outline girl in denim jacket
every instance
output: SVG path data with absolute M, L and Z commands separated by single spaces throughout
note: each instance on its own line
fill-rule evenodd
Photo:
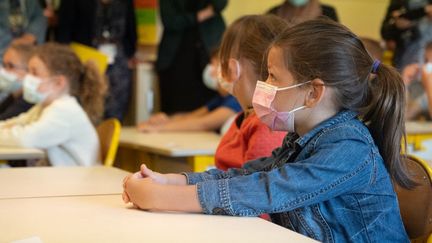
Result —
M 258 82 L 253 97 L 253 105 L 258 117 L 272 129 L 288 131 L 281 147 L 274 150 L 270 157 L 250 161 L 241 168 L 224 171 L 215 169 L 202 173 L 162 174 L 151 171 L 142 164 L 141 171 L 125 178 L 123 199 L 139 208 L 147 210 L 163 210 L 244 216 L 253 216 L 269 213 L 273 222 L 322 242 L 408 242 L 408 237 L 403 227 L 396 195 L 393 189 L 392 180 L 404 187 L 412 187 L 413 183 L 407 175 L 400 159 L 401 141 L 404 136 L 404 85 L 396 70 L 373 60 L 367 52 L 359 38 L 342 25 L 328 20 L 319 19 L 305 22 L 283 32 L 270 47 L 267 55 L 269 76 L 265 82 Z

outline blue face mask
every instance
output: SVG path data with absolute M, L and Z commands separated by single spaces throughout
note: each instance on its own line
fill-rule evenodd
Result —
M 309 2 L 309 0 L 289 0 L 289 1 L 293 6 L 297 7 L 301 7 L 307 5 Z
M 23 96 L 24 100 L 28 102 L 33 104 L 37 104 L 41 103 L 45 100 L 48 95 L 47 93 L 42 93 L 37 90 L 42 82 L 42 80 L 41 79 L 32 75 L 28 74 L 24 77 L 23 84 Z
M 21 82 L 19 82 L 18 77 L 14 74 L 7 71 L 3 68 L 1 68 L 0 71 L 0 91 L 7 93 L 14 92 L 22 87 Z

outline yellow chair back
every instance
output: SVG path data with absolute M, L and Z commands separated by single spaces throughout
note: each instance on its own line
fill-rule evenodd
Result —
M 104 165 L 109 167 L 113 166 L 118 147 L 121 129 L 121 125 L 119 121 L 115 118 L 111 118 L 104 121 L 96 127 L 100 143 L 101 153 L 101 158 Z

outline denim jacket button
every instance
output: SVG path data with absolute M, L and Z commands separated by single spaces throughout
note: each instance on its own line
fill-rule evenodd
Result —
M 224 209 L 220 208 L 216 207 L 218 208 L 214 208 L 212 211 L 212 214 L 217 215 L 227 215 L 226 211 Z

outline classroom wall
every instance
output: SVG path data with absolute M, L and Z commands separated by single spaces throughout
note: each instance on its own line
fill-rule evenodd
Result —
M 329 4 L 336 8 L 339 18 L 343 24 L 347 26 L 358 35 L 376 39 L 380 39 L 380 27 L 390 0 L 321 0 L 322 3 Z M 223 14 L 228 25 L 231 23 L 237 18 L 246 14 L 260 14 L 265 12 L 271 7 L 281 3 L 284 0 L 229 0 L 228 5 Z

